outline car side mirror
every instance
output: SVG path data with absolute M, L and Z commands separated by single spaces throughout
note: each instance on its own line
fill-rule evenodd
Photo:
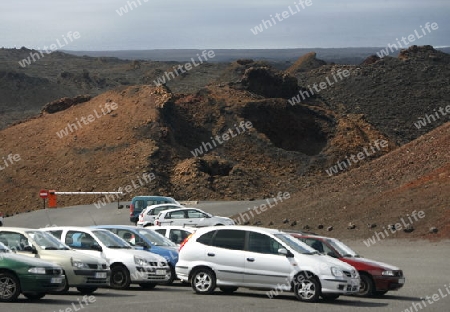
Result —
M 327 253 L 327 255 L 334 258 L 338 258 L 336 254 L 333 252 L 331 251 Z
M 118 205 L 118 209 L 123 209 L 125 207 L 122 205 Z
M 93 245 L 92 244 L 91 249 L 96 250 L 100 252 L 104 251 L 103 250 L 101 246 L 99 245 Z
M 38 253 L 36 248 L 33 246 L 25 246 L 24 249 L 24 251 L 31 252 L 32 254 L 36 254 Z
M 145 242 L 141 241 L 142 242 L 136 242 L 135 246 L 139 246 L 144 248 L 145 249 L 150 250 L 151 248 L 152 247 Z
M 284 248 L 280 248 L 279 250 L 278 248 L 278 254 L 280 254 L 284 255 L 288 258 L 292 258 L 295 256 L 290 251 Z

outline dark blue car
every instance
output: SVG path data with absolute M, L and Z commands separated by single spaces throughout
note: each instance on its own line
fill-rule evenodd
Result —
M 108 230 L 122 238 L 137 249 L 142 249 L 162 256 L 167 259 L 172 272 L 171 277 L 167 284 L 171 284 L 176 277 L 175 270 L 175 266 L 178 260 L 178 247 L 172 241 L 153 230 L 146 228 L 141 228 L 133 226 L 119 225 L 101 225 L 99 226 L 92 226 L 92 228 L 99 228 Z

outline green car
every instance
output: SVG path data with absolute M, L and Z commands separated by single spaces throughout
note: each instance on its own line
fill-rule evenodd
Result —
M 53 291 L 58 291 L 64 289 L 65 285 L 65 277 L 62 268 L 52 263 L 29 257 L 20 255 L 14 253 L 0 242 L 0 302 L 8 302 L 15 301 L 21 293 L 27 298 L 33 300 L 41 299 L 47 293 Z

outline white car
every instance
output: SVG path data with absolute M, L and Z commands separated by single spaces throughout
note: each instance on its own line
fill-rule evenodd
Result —
M 179 245 L 183 242 L 183 240 L 196 231 L 196 228 L 180 226 L 152 226 L 147 228 L 155 231 L 169 239 L 176 244 Z
M 130 244 L 118 236 L 105 229 L 95 229 L 80 227 L 49 227 L 42 230 L 50 232 L 57 238 L 64 242 L 70 247 L 77 250 L 82 253 L 103 257 L 108 261 L 111 269 L 111 276 L 110 283 L 111 287 L 118 289 L 127 289 L 132 284 L 137 284 L 145 289 L 152 289 L 157 285 L 168 281 L 171 275 L 171 271 L 166 259 L 161 256 L 146 251 L 134 249 Z
M 233 225 L 235 224 L 233 220 L 226 217 L 214 216 L 208 213 L 196 208 L 181 208 L 177 209 L 172 209 L 163 211 L 159 213 L 155 220 L 155 226 L 168 225 L 176 225 L 196 227 L 201 227 L 219 225 Z
M 145 227 L 154 225 L 154 222 L 157 215 L 162 211 L 172 209 L 184 208 L 185 207 L 178 204 L 159 204 L 157 205 L 151 205 L 146 208 L 139 214 L 139 218 L 137 224 L 137 226 Z
M 225 226 L 223 227 L 210 227 L 199 229 L 187 240 L 180 246 L 179 260 L 176 265 L 176 275 L 184 282 L 190 282 L 194 291 L 199 294 L 211 294 L 217 286 L 224 292 L 231 293 L 242 287 L 253 289 L 266 290 L 270 298 L 284 292 L 293 291 L 298 300 L 309 302 L 316 302 L 320 296 L 327 300 L 335 300 L 342 294 L 355 294 L 359 291 L 360 279 L 357 270 L 350 265 L 328 256 L 322 255 L 307 245 L 299 241 L 290 235 L 279 230 L 247 226 Z

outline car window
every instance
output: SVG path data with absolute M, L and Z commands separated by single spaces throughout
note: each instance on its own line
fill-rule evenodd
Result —
M 98 244 L 94 238 L 88 233 L 87 233 L 80 231 L 68 231 L 65 238 L 65 244 L 66 244 L 71 247 L 76 249 L 91 250 L 93 245 L 94 246 L 98 246 Z
M 174 242 L 174 243 L 179 244 L 188 236 L 192 233 L 179 229 L 172 229 L 171 231 L 170 229 L 169 239 Z
M 196 210 L 188 210 L 187 213 L 188 218 L 205 218 L 206 216 L 203 212 Z
M 145 204 L 144 200 L 136 200 L 134 206 L 135 210 L 141 210 L 147 207 Z
M 213 240 L 212 246 L 228 249 L 237 250 L 244 250 L 245 240 L 245 231 L 239 230 L 218 230 Z
M 114 233 L 123 239 L 131 245 L 134 246 L 136 245 L 136 242 L 139 242 L 139 236 L 137 236 L 131 231 L 130 230 L 118 229 L 116 233 Z
M 334 252 L 325 244 L 321 241 L 317 239 L 310 238 L 306 238 L 308 239 L 305 239 L 305 243 L 307 244 L 319 252 L 324 254 L 333 253 L 334 255 Z
M 284 248 L 281 244 L 271 237 L 264 234 L 254 232 L 250 232 L 249 235 L 248 250 L 252 252 L 254 252 L 266 254 L 279 254 L 278 251 L 280 248 Z
M 197 237 L 197 242 L 208 246 L 212 245 L 212 240 L 216 231 L 214 230 L 209 232 L 208 232 L 202 235 L 198 238 Z
M 154 229 L 154 230 L 164 236 L 165 236 L 166 232 L 166 230 L 164 229 Z
M 179 211 L 168 212 L 167 215 L 166 213 L 165 219 L 184 219 L 185 217 L 185 211 L 183 210 Z
M 22 234 L 14 232 L 1 232 L 0 234 L 1 238 L 1 242 L 12 250 L 16 250 L 20 251 L 24 250 L 24 247 L 28 246 L 32 245 L 31 244 L 27 238 Z
M 58 239 L 61 240 L 62 232 L 62 230 L 50 230 L 52 231 L 47 231 L 50 233 Z

